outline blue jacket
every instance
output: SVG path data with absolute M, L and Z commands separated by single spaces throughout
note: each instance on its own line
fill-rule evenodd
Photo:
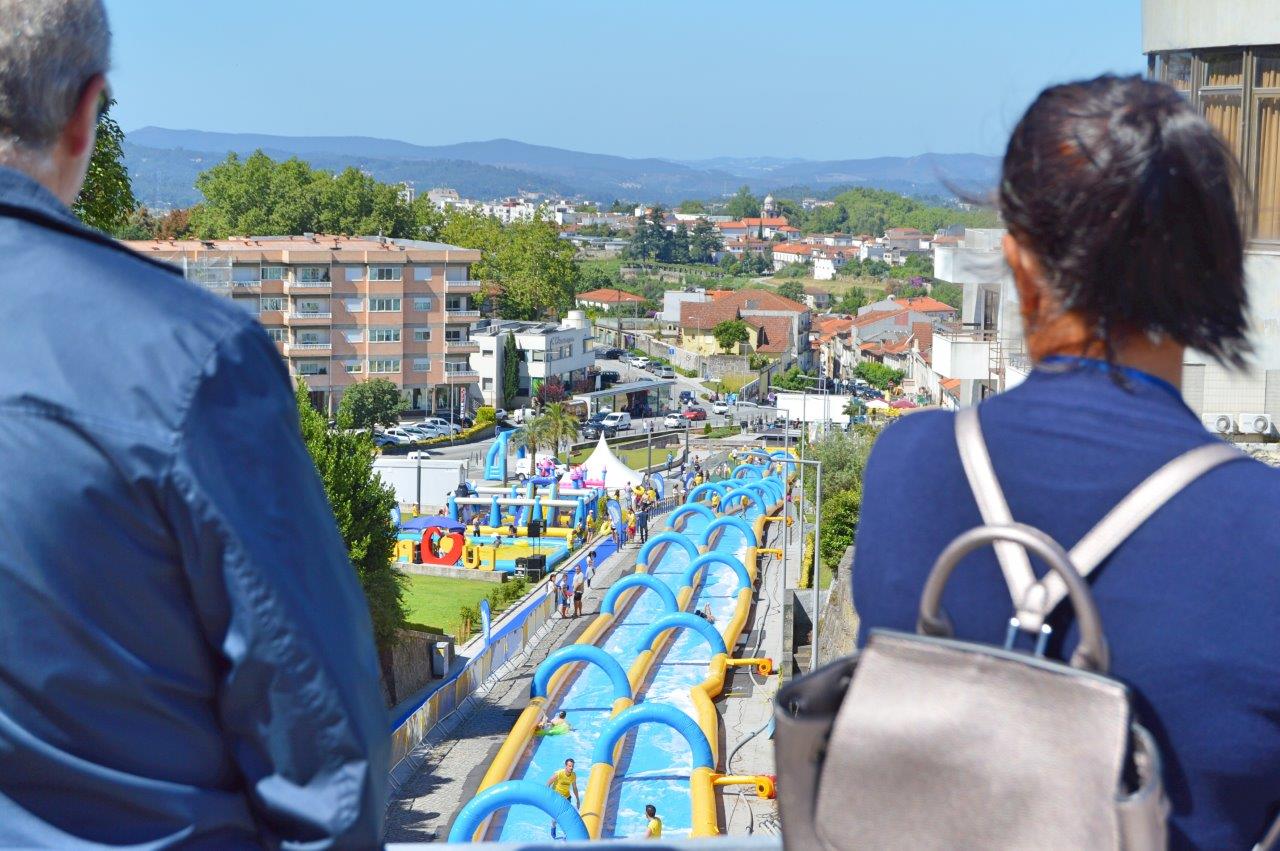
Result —
M 1113 674 L 1133 687 L 1139 720 L 1157 737 L 1164 755 L 1164 777 L 1172 804 L 1171 847 L 1227 849 L 1253 846 L 1280 803 L 1280 471 L 1243 459 L 1212 470 L 1166 504 L 1089 578 L 1111 649 Z M 1208 433 L 1171 385 L 1138 373 L 1122 388 L 1094 361 L 1063 372 L 1035 371 L 1025 383 L 982 404 L 979 412 L 992 461 L 1014 519 L 1042 529 L 1069 549 L 1138 482 L 1176 455 L 1217 438 Z M 854 599 L 863 639 L 876 626 L 914 631 L 925 577 L 946 543 L 982 522 L 955 448 L 953 414 L 922 412 L 889 427 L 875 445 L 866 473 L 853 576 Z M 969 556 L 951 576 L 943 601 L 959 637 L 1001 645 L 1013 604 L 990 549 Z M 1056 631 L 1049 655 L 1067 659 L 1078 638 L 1066 602 L 1049 619 Z
M 294 399 L 280 356 L 252 316 L 80 225 L 52 195 L 20 173 L 0 168 L 0 489 L 0 847 L 126 845 L 133 848 L 370 847 L 381 841 L 389 738 L 367 608 L 312 462 L 301 443 Z

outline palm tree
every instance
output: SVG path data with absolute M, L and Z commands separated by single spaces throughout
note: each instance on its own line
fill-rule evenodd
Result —
M 540 425 L 543 438 L 552 448 L 554 456 L 558 459 L 561 444 L 571 444 L 577 435 L 579 426 L 577 418 L 561 403 L 556 402 L 545 406 L 542 414 L 535 419 L 542 421 Z

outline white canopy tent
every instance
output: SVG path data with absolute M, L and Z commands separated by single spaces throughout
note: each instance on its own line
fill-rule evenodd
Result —
M 580 465 L 585 473 L 586 486 L 602 486 L 610 490 L 633 487 L 640 484 L 643 478 L 642 474 L 628 467 L 611 450 L 604 436 L 603 434 L 589 457 Z M 565 473 L 560 482 L 561 486 L 571 486 L 573 481 L 569 473 Z

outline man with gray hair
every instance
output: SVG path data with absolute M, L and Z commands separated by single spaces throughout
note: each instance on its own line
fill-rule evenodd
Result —
M 109 32 L 102 0 L 0 0 L 0 328 L 0 661 L 0 847 L 373 847 L 381 843 L 389 740 L 367 607 L 311 460 L 302 444 L 293 396 L 280 356 L 252 316 L 80 224 L 68 210 L 83 181 L 106 96 Z

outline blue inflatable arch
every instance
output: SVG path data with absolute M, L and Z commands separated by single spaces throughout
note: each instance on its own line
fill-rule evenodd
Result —
M 675 596 L 667 584 L 650 574 L 635 573 L 627 576 L 613 584 L 609 589 L 600 606 L 600 613 L 613 614 L 618 598 L 628 589 L 640 587 L 652 590 L 661 598 L 665 612 L 670 613 L 678 610 L 678 606 Z
M 637 556 L 637 564 L 648 566 L 649 562 L 649 556 L 655 547 L 663 544 L 679 546 L 686 550 L 691 560 L 699 554 L 696 546 L 687 536 L 672 532 L 664 532 L 650 538 L 641 548 Z
M 636 645 L 637 653 L 650 648 L 660 634 L 670 629 L 691 629 L 703 637 L 712 648 L 713 653 L 728 653 L 722 636 L 710 622 L 689 612 L 680 612 L 663 616 L 649 625 Z
M 671 705 L 645 702 L 628 708 L 608 722 L 596 743 L 593 758 L 595 763 L 613 765 L 613 754 L 618 742 L 632 729 L 644 723 L 658 723 L 672 728 L 684 738 L 692 753 L 693 768 L 714 768 L 710 745 L 704 733 L 694 720 L 679 709 Z M 549 788 L 545 791 L 554 794 Z
M 613 700 L 632 697 L 631 687 L 626 673 L 619 662 L 597 645 L 571 644 L 560 648 L 549 655 L 535 670 L 531 688 L 531 697 L 546 697 L 548 685 L 554 674 L 564 665 L 576 662 L 584 662 L 598 666 L 607 674 L 611 682 L 613 691 Z
M 483 821 L 498 810 L 515 805 L 528 805 L 539 809 L 556 822 L 563 830 L 567 839 L 571 841 L 587 841 L 590 837 L 580 815 L 568 800 L 542 784 L 527 780 L 512 780 L 495 785 L 479 793 L 460 810 L 450 831 L 448 843 L 469 843 Z
M 772 489 L 766 483 L 767 479 L 758 479 L 744 482 L 743 487 L 757 492 L 765 502 L 766 506 L 770 503 L 777 500 Z
M 723 499 L 727 491 L 726 487 L 719 483 L 707 482 L 693 488 L 688 494 L 685 501 L 686 504 L 692 504 L 700 501 L 701 495 L 709 491 L 716 493 Z
M 724 496 L 721 502 L 721 512 L 726 511 L 731 501 L 736 498 L 741 498 L 754 504 L 757 509 L 762 513 L 768 510 L 768 507 L 758 493 L 745 485 L 729 492 Z
M 748 546 L 758 546 L 758 540 L 751 524 L 738 515 L 727 515 L 716 519 L 703 530 L 700 537 L 699 544 L 708 545 L 717 530 L 727 527 L 732 527 L 741 531 Z
M 731 554 L 719 552 L 710 552 L 702 555 L 690 563 L 683 576 L 682 583 L 687 586 L 694 587 L 698 572 L 713 564 L 722 564 L 728 566 L 737 576 L 739 581 L 738 590 L 750 589 L 752 585 L 750 575 L 741 561 Z M 705 585 L 706 575 L 704 571 L 703 581 Z
M 767 463 L 773 460 L 771 455 L 763 450 L 759 449 L 748 449 L 739 454 L 741 458 L 755 457 L 763 458 L 766 464 Z
M 715 519 L 715 513 L 705 505 L 695 502 L 684 504 L 678 507 L 673 511 L 668 520 L 668 526 L 673 529 L 679 531 L 683 529 L 685 524 L 682 522 L 679 527 L 676 524 L 677 519 L 685 517 L 690 514 L 696 514 L 705 517 L 709 522 Z
M 763 472 L 760 466 L 753 464 L 741 464 L 732 471 L 731 479 L 738 479 L 746 477 L 753 478 L 763 478 Z

